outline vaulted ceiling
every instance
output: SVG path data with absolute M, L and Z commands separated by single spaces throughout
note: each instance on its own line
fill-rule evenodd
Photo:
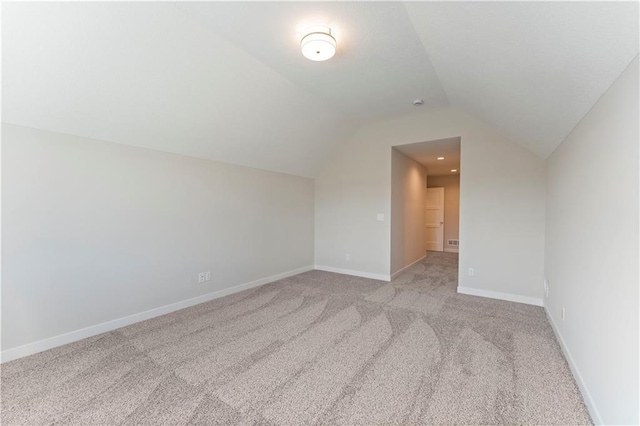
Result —
M 638 53 L 638 2 L 265 2 L 115 3 L 4 3 L 2 14 L 2 122 L 312 177 L 328 157 L 362 123 L 415 112 L 412 100 L 424 98 L 424 107 L 453 105 L 477 116 L 540 157 L 548 156 Z M 314 23 L 331 25 L 338 42 L 338 54 L 327 62 L 309 62 L 299 52 L 300 31 Z

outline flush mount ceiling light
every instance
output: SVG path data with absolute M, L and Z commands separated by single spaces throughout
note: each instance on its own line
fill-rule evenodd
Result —
M 417 107 L 420 106 L 422 106 L 424 103 L 425 102 L 421 99 L 416 99 L 413 101 L 413 105 Z
M 446 158 L 444 157 L 440 156 L 442 157 L 437 157 L 437 160 L 443 160 Z
M 337 46 L 335 38 L 331 34 L 331 28 L 324 26 L 314 26 L 316 27 L 309 28 L 301 40 L 301 48 L 303 56 L 313 61 L 324 61 L 329 59 L 335 55 Z

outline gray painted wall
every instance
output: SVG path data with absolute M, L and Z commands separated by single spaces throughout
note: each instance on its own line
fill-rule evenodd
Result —
M 314 188 L 310 179 L 60 134 L 3 124 L 2 129 L 2 349 L 5 350 L 194 297 L 313 264 Z M 197 273 L 212 270 L 212 280 L 202 284 L 197 283 Z
M 426 170 L 424 166 L 395 149 L 392 149 L 392 176 L 391 236 L 391 270 L 392 274 L 411 264 L 417 260 L 425 256 L 425 210 Z
M 484 123 L 456 109 L 426 109 L 413 115 L 363 126 L 336 154 L 316 179 L 315 250 L 316 265 L 390 276 L 391 225 L 388 219 L 391 211 L 391 146 L 456 137 L 461 136 L 460 240 L 465 242 L 461 247 L 459 285 L 487 292 L 497 292 L 542 303 L 545 197 L 544 160 L 502 136 Z M 385 222 L 376 221 L 377 213 L 385 214 Z M 475 276 L 467 276 L 469 266 L 475 269 Z M 345 253 L 350 253 L 351 259 L 345 260 Z
M 637 57 L 549 158 L 547 176 L 547 215 L 545 272 L 550 284 L 546 307 L 564 343 L 569 359 L 582 386 L 583 393 L 596 422 L 607 424 L 639 424 L 639 389 L 638 351 L 639 294 L 639 229 L 638 225 L 639 209 L 638 159 L 639 155 L 638 61 Z M 563 306 L 565 310 L 565 320 L 561 319 Z

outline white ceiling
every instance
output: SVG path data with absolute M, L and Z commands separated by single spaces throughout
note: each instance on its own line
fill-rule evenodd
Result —
M 460 155 L 461 139 L 458 137 L 425 142 L 394 146 L 394 148 L 421 164 L 426 168 L 428 176 L 449 175 L 453 175 L 460 174 Z M 438 160 L 437 157 L 445 157 L 444 160 Z M 458 170 L 455 172 L 451 172 L 452 169 Z
M 414 112 L 412 101 L 416 98 L 424 98 L 426 106 L 447 104 L 446 96 L 420 40 L 402 3 L 398 2 L 365 3 L 359 2 L 254 2 L 250 3 L 236 2 L 204 3 L 182 3 L 176 7 L 189 14 L 210 30 L 230 41 L 301 87 L 325 101 L 335 111 L 355 117 L 375 118 Z M 318 63 L 307 60 L 300 54 L 300 40 L 305 30 L 314 23 L 329 25 L 339 43 L 338 54 L 329 61 Z
M 4 122 L 306 176 L 314 176 L 327 158 L 363 122 L 416 112 L 411 100 L 424 98 L 426 107 L 452 104 L 480 117 L 543 158 L 552 151 L 638 53 L 638 3 L 546 2 L 527 3 L 393 2 L 296 2 L 94 3 L 15 3 L 2 3 L 2 118 Z M 304 59 L 299 52 L 299 30 L 309 24 L 330 24 L 338 41 L 338 55 L 322 64 Z
M 569 133 L 637 54 L 639 37 L 638 2 L 605 2 L 577 1 L 571 2 L 412 2 L 405 5 L 452 105 L 462 108 L 492 124 L 504 134 L 545 159 Z

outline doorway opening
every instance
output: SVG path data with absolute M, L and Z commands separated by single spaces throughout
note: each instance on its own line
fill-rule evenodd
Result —
M 460 186 L 462 169 L 461 160 L 461 137 L 444 139 L 396 146 L 392 147 L 392 193 L 391 226 L 391 272 L 393 277 L 426 257 L 448 259 L 454 257 L 457 265 L 457 254 L 460 250 L 459 220 L 460 212 Z

